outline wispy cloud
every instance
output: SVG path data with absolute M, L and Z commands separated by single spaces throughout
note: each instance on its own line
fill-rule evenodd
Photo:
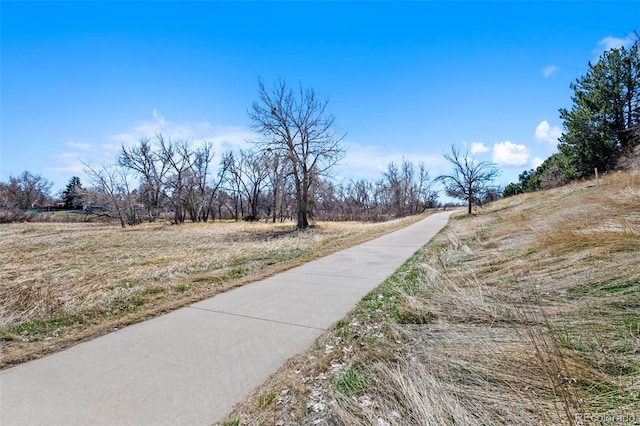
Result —
M 556 74 L 559 69 L 557 66 L 553 65 L 549 65 L 542 70 L 542 75 L 543 73 L 544 78 L 549 78 Z
M 542 120 L 538 125 L 535 130 L 535 137 L 537 141 L 547 144 L 550 148 L 555 149 L 558 143 L 559 138 L 562 136 L 562 130 L 557 126 L 551 126 L 546 120 Z
M 531 166 L 533 169 L 537 169 L 544 161 L 545 160 L 540 157 L 534 157 L 531 162 Z
M 154 119 L 155 120 L 162 125 L 166 124 L 165 123 L 165 119 L 163 115 L 161 114 L 154 108 L 152 112 L 152 116 Z
M 390 162 L 394 162 L 398 164 L 404 159 L 408 160 L 416 166 L 422 162 L 430 172 L 430 176 L 434 177 L 445 172 L 450 168 L 446 161 L 440 154 L 396 152 L 389 152 L 377 146 L 367 146 L 359 144 L 355 142 L 347 142 L 348 148 L 344 159 L 335 170 L 335 175 L 339 180 L 360 179 L 375 180 L 381 178 L 386 170 Z
M 91 150 L 92 149 L 92 145 L 88 143 L 75 142 L 71 141 L 67 141 L 66 143 L 65 141 L 65 145 L 70 147 L 85 151 Z
M 256 138 L 255 134 L 245 127 L 241 126 L 226 126 L 216 125 L 210 122 L 173 122 L 165 118 L 161 113 L 154 109 L 152 113 L 152 118 L 136 122 L 123 132 L 107 136 L 107 142 L 102 145 L 104 149 L 117 152 L 122 145 L 129 145 L 138 143 L 141 139 L 155 139 L 156 135 L 161 134 L 166 138 L 173 140 L 183 140 L 197 145 L 204 141 L 213 142 L 216 154 L 228 150 L 244 149 L 248 147 L 248 140 Z
M 593 51 L 594 55 L 598 57 L 603 53 L 608 50 L 623 47 L 628 48 L 633 44 L 633 40 L 629 35 L 625 38 L 619 38 L 611 36 L 608 36 L 598 41 L 597 46 Z
M 65 152 L 53 156 L 54 161 L 51 167 L 50 166 L 47 170 L 58 172 L 70 173 L 74 175 L 79 175 L 83 173 L 84 167 L 83 160 L 83 154 L 76 152 Z
M 485 145 L 481 142 L 474 142 L 471 144 L 471 148 L 470 150 L 471 154 L 482 153 L 490 152 L 491 148 Z
M 515 144 L 510 141 L 499 142 L 493 145 L 493 161 L 497 164 L 504 167 L 517 167 L 526 165 L 529 161 L 530 155 L 529 149 L 525 145 Z
M 87 180 L 83 172 L 86 164 L 114 164 L 117 160 L 117 155 L 123 144 L 127 146 L 138 143 L 142 139 L 148 139 L 155 140 L 156 135 L 160 133 L 165 137 L 174 140 L 185 140 L 195 145 L 199 145 L 204 141 L 212 142 L 216 157 L 213 161 L 217 164 L 219 157 L 227 150 L 237 151 L 248 147 L 247 140 L 255 138 L 255 134 L 245 127 L 241 126 L 226 126 L 218 125 L 208 122 L 173 122 L 164 117 L 160 112 L 154 109 L 149 118 L 133 122 L 129 127 L 120 132 L 97 137 L 95 143 L 67 141 L 58 154 L 53 154 L 50 166 L 46 169 L 62 177 L 56 177 L 57 182 L 62 182 L 72 176 L 80 176 L 83 180 Z

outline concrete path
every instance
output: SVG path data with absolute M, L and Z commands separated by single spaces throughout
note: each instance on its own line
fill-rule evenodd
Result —
M 323 331 L 350 311 L 361 298 L 381 283 L 446 224 L 450 212 L 433 215 L 411 226 L 369 242 L 311 262 L 264 280 L 241 287 L 168 314 L 114 332 L 41 359 L 0 371 L 0 425 L 209 425 L 224 418 L 234 406 L 281 367 L 287 359 L 306 350 Z

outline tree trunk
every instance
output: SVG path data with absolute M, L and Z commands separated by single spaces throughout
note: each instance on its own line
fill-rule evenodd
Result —
M 276 224 L 277 210 L 277 194 L 278 196 L 277 189 L 277 185 L 274 185 L 273 190 L 272 209 L 272 223 Z
M 307 213 L 306 215 L 307 212 L 303 210 L 299 210 L 298 212 L 297 223 L 297 228 L 300 229 L 304 229 L 308 228 Z
M 304 229 L 308 228 L 308 223 L 306 203 L 302 196 L 297 196 L 297 229 Z

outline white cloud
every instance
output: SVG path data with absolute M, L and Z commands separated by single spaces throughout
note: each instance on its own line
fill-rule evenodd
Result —
M 557 126 L 551 126 L 546 120 L 542 120 L 538 125 L 535 130 L 535 138 L 540 142 L 542 142 L 548 145 L 552 148 L 556 147 L 558 143 L 558 139 L 562 136 L 562 130 Z
M 152 112 L 152 115 L 155 120 L 161 125 L 164 125 L 165 123 L 165 119 L 163 115 L 161 114 L 154 108 Z
M 106 143 L 102 145 L 103 149 L 115 156 L 122 145 L 129 145 L 138 143 L 142 139 L 155 140 L 157 134 L 161 134 L 166 138 L 173 140 L 185 140 L 197 145 L 204 141 L 213 142 L 215 154 L 220 154 L 224 151 L 249 148 L 247 140 L 256 139 L 256 135 L 247 128 L 242 126 L 226 126 L 216 125 L 208 121 L 200 122 L 187 122 L 177 123 L 166 119 L 161 113 L 154 109 L 152 113 L 152 119 L 135 122 L 126 131 L 108 136 Z
M 507 167 L 517 167 L 526 165 L 529 161 L 530 153 L 526 146 L 513 143 L 509 141 L 506 141 L 494 144 L 493 151 L 493 160 L 496 164 Z
M 104 164 L 108 165 L 116 162 L 118 153 L 123 144 L 128 146 L 137 143 L 142 139 L 155 140 L 156 134 L 161 133 L 165 137 L 174 140 L 185 140 L 195 145 L 199 145 L 204 141 L 212 142 L 215 156 L 213 164 L 217 164 L 222 153 L 228 150 L 235 151 L 249 147 L 247 141 L 257 136 L 247 128 L 242 126 L 222 126 L 207 122 L 173 122 L 165 118 L 161 113 L 154 109 L 148 119 L 135 122 L 125 130 L 121 132 L 96 138 L 97 143 L 93 144 L 70 141 L 64 143 L 65 147 L 51 157 L 52 161 L 47 169 L 53 173 L 57 182 L 64 182 L 71 176 L 80 176 L 83 181 L 89 180 L 84 174 L 85 164 L 99 165 Z
M 622 47 L 629 48 L 633 43 L 633 39 L 629 36 L 625 38 L 619 38 L 611 36 L 608 36 L 598 41 L 597 46 L 593 51 L 597 58 L 603 53 L 608 50 Z
M 532 159 L 531 166 L 533 169 L 537 169 L 544 161 L 545 160 L 539 157 L 535 157 Z
M 490 148 L 482 143 L 483 142 L 475 142 L 471 144 L 471 154 L 482 153 L 489 152 Z
M 380 177 L 383 172 L 390 161 L 394 161 L 394 155 L 383 152 L 379 147 L 373 146 L 365 146 L 354 143 L 348 143 L 348 149 L 345 154 L 345 158 L 341 161 L 337 168 L 337 173 L 344 179 L 359 178 L 374 179 Z
M 618 38 L 610 36 L 601 39 L 598 43 L 598 47 L 605 50 L 613 49 L 623 47 L 627 48 L 632 45 L 633 41 L 631 37 L 622 38 Z
M 70 147 L 86 151 L 90 150 L 92 148 L 91 144 L 69 141 L 64 144 Z
M 335 175 L 338 180 L 361 179 L 375 180 L 381 178 L 389 163 L 392 162 L 399 164 L 405 159 L 411 162 L 417 167 L 419 163 L 423 163 L 429 171 L 431 178 L 451 170 L 448 162 L 439 154 L 386 152 L 379 146 L 361 145 L 355 142 L 345 142 L 348 148 L 344 158 L 336 168 Z
M 546 67 L 542 70 L 543 77 L 548 78 L 554 75 L 559 69 L 558 67 L 554 65 L 551 65 Z
M 66 153 L 57 154 L 53 156 L 55 164 L 46 169 L 57 172 L 61 172 L 70 173 L 76 175 L 81 175 L 84 169 L 83 159 L 81 154 L 76 152 L 64 152 Z

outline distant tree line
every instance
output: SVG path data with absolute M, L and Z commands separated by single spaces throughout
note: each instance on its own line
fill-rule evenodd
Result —
M 107 202 L 121 219 L 121 225 L 133 225 L 146 221 L 154 221 L 161 217 L 170 217 L 173 223 L 208 221 L 217 219 L 281 221 L 299 219 L 300 201 L 296 195 L 298 190 L 294 168 L 285 155 L 275 150 L 257 148 L 223 153 L 217 167 L 212 164 L 213 156 L 211 144 L 205 142 L 201 146 L 192 147 L 184 141 L 171 141 L 159 134 L 153 144 L 146 139 L 133 146 L 122 146 L 116 166 L 87 169 L 93 185 L 103 197 L 95 202 Z M 390 163 L 382 179 L 375 181 L 361 180 L 337 183 L 314 172 L 313 180 L 307 184 L 304 207 L 309 220 L 383 220 L 415 214 L 437 205 L 437 194 L 431 188 L 431 181 L 424 165 L 403 160 L 400 164 Z
M 327 101 L 320 99 L 312 89 L 292 89 L 280 79 L 269 89 L 259 80 L 258 98 L 249 112 L 252 128 L 260 139 L 253 141 L 250 149 L 224 152 L 217 158 L 209 141 L 195 144 L 158 134 L 152 139 L 143 139 L 133 144 L 123 144 L 114 164 L 97 166 L 85 163 L 85 171 L 90 184 L 86 188 L 75 175 L 59 195 L 60 201 L 53 201 L 50 194 L 52 182 L 27 172 L 0 185 L 0 221 L 23 220 L 25 212 L 45 207 L 81 210 L 85 218 L 99 217 L 118 220 L 122 227 L 169 219 L 175 224 L 212 221 L 217 219 L 281 221 L 294 220 L 299 230 L 308 227 L 311 220 L 343 220 L 380 221 L 417 214 L 439 206 L 438 193 L 434 188 L 435 181 L 442 183 L 448 196 L 461 200 L 469 206 L 485 203 L 498 198 L 500 192 L 488 185 L 498 172 L 492 163 L 475 163 L 452 146 L 452 154 L 444 154 L 454 169 L 452 173 L 432 179 L 426 166 L 403 159 L 399 162 L 390 162 L 380 179 L 359 179 L 337 182 L 329 172 L 344 157 L 343 134 L 336 129 L 335 119 L 327 110 Z
M 560 186 L 572 181 L 593 176 L 596 172 L 605 173 L 620 166 L 623 160 L 637 155 L 637 148 L 640 144 L 640 60 L 639 47 L 640 37 L 635 33 L 636 40 L 630 48 L 622 47 L 605 51 L 595 64 L 589 63 L 587 73 L 570 86 L 573 92 L 571 109 L 559 109 L 560 117 L 564 123 L 564 132 L 559 140 L 558 151 L 543 162 L 539 167 L 520 173 L 518 182 L 509 184 L 502 192 L 505 197 L 524 192 L 530 192 Z
M 72 177 L 57 199 L 50 195 L 51 182 L 39 176 L 26 172 L 7 183 L 0 183 L 0 210 L 5 211 L 0 221 L 27 220 L 28 211 L 69 208 L 88 215 L 114 219 L 124 227 L 161 219 L 177 223 L 220 220 L 261 220 L 273 222 L 297 220 L 297 206 L 294 181 L 284 162 L 275 155 L 263 155 L 258 151 L 242 150 L 237 153 L 224 152 L 216 168 L 212 162 L 213 153 L 208 142 L 193 148 L 183 141 L 170 141 L 158 134 L 156 141 L 142 140 L 135 145 L 122 147 L 116 164 L 98 167 L 86 166 L 91 185 L 85 188 L 78 177 Z M 390 162 L 381 178 L 374 180 L 360 179 L 337 183 L 327 178 L 318 179 L 311 185 L 308 206 L 309 219 L 339 221 L 343 220 L 380 221 L 421 213 L 430 208 L 438 207 L 438 193 L 432 187 L 432 181 L 424 164 L 416 164 L 404 159 L 399 162 Z
M 163 219 L 178 224 L 186 222 L 204 222 L 219 219 L 280 221 L 295 220 L 299 229 L 307 228 L 310 220 L 351 220 L 378 221 L 415 214 L 438 205 L 437 195 L 425 164 L 414 164 L 404 158 L 400 163 L 390 162 L 381 179 L 336 182 L 328 172 L 342 159 L 345 149 L 342 144 L 344 135 L 336 130 L 335 119 L 327 110 L 327 101 L 320 99 L 312 89 L 293 90 L 279 79 L 270 89 L 259 80 L 258 96 L 249 113 L 252 128 L 259 136 L 250 149 L 222 152 L 216 165 L 212 143 L 192 144 L 185 140 L 172 140 L 159 133 L 152 139 L 143 139 L 133 144 L 123 144 L 114 164 L 97 166 L 84 164 L 90 186 L 84 187 L 78 177 L 72 177 L 56 203 L 49 193 L 52 183 L 45 179 L 27 172 L 0 185 L 0 208 L 6 221 L 12 216 L 21 220 L 25 211 L 48 207 L 82 210 L 87 216 L 117 219 L 123 227 Z

